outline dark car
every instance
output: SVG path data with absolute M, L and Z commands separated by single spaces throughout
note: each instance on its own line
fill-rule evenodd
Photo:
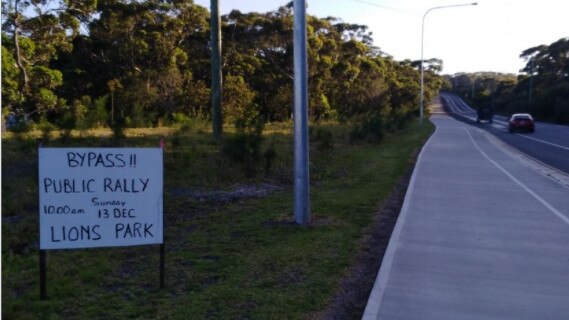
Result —
M 493 118 L 494 114 L 493 109 L 490 107 L 482 107 L 477 110 L 477 118 L 476 122 L 479 123 L 483 120 L 488 122 L 491 123 L 493 122 Z
M 531 132 L 535 132 L 535 124 L 533 119 L 531 115 L 526 113 L 518 113 L 512 115 L 508 123 L 508 129 L 510 133 L 515 132 L 524 131 Z

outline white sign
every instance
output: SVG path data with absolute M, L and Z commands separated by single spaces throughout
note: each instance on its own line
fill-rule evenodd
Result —
M 139 245 L 163 243 L 163 148 L 39 148 L 39 159 L 40 249 L 58 249 Z

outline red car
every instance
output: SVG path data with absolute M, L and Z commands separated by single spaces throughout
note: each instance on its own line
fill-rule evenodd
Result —
M 533 119 L 531 115 L 526 113 L 518 113 L 512 115 L 508 123 L 508 129 L 510 133 L 515 132 L 522 131 L 535 132 L 535 124 Z

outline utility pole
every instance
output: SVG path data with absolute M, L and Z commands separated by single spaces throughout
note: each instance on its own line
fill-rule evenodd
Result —
M 530 104 L 532 103 L 533 85 L 533 81 L 534 65 L 534 61 L 532 58 L 530 61 L 530 73 L 529 86 L 528 99 Z
M 302 225 L 308 224 L 310 220 L 309 179 L 309 164 L 308 127 L 308 89 L 307 34 L 306 11 L 306 0 L 294 0 L 293 6 L 294 12 L 293 58 L 294 60 L 294 161 L 295 165 L 294 170 L 294 212 L 295 222 Z
M 472 81 L 471 96 L 471 98 L 470 96 L 472 102 L 474 102 L 475 85 L 475 83 L 476 79 L 474 78 Z
M 212 124 L 213 136 L 216 141 L 221 141 L 223 132 L 222 109 L 222 61 L 221 26 L 220 28 L 221 21 L 219 11 L 219 0 L 211 0 L 210 17 L 211 41 L 211 60 L 212 82 L 211 86 L 212 90 Z

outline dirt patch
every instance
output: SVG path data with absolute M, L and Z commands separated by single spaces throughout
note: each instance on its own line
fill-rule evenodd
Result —
M 269 219 L 263 222 L 263 227 L 297 227 L 300 225 L 296 223 L 294 216 L 292 212 L 288 214 L 276 219 Z M 313 227 L 337 225 L 344 223 L 331 217 L 321 216 L 317 214 L 312 213 L 310 218 L 310 222 L 304 226 L 308 228 Z
M 312 319 L 323 319 L 327 320 L 340 319 L 361 319 L 381 264 L 381 263 L 403 203 L 408 185 L 413 171 L 413 167 L 400 178 L 385 203 L 380 209 L 375 216 L 373 224 L 366 230 L 359 252 L 356 258 L 356 262 L 348 271 L 347 276 L 340 282 L 338 290 L 327 309 L 315 315 Z M 419 153 L 413 158 L 416 159 Z
M 234 185 L 230 190 L 224 191 L 215 190 L 211 191 L 197 190 L 179 188 L 175 188 L 170 190 L 171 195 L 178 197 L 189 197 L 200 202 L 212 202 L 218 204 L 223 204 L 235 202 L 242 200 L 267 197 L 275 192 L 283 189 L 282 187 L 265 183 L 253 185 L 240 184 Z

